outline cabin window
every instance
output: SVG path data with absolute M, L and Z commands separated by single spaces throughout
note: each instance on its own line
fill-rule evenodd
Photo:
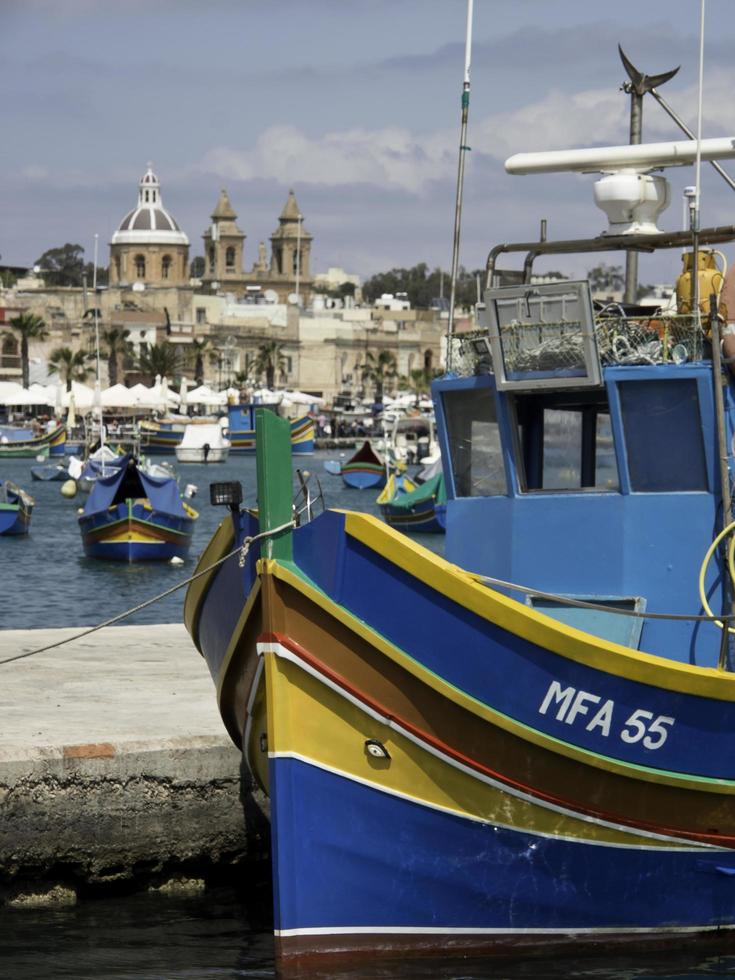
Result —
M 506 494 L 507 489 L 495 403 L 494 393 L 489 387 L 465 391 L 446 391 L 443 397 L 455 490 L 456 497 L 485 496 Z
M 631 489 L 639 492 L 707 491 L 708 483 L 696 379 L 677 379 L 664 381 L 627 381 L 618 383 Z
M 570 491 L 587 489 L 617 490 L 619 485 L 608 406 L 603 394 L 572 395 L 556 393 L 516 396 L 514 402 L 518 436 L 519 482 L 523 491 Z

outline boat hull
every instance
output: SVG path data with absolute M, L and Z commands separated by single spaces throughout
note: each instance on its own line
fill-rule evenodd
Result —
M 195 519 L 154 511 L 130 499 L 101 513 L 97 512 L 79 520 L 84 552 L 87 557 L 104 560 L 128 562 L 152 561 L 165 561 L 175 558 L 185 559 L 190 549 Z
M 183 463 L 221 463 L 226 462 L 229 454 L 229 448 L 210 448 L 206 456 L 203 448 L 185 448 L 177 446 L 175 452 L 178 462 Z
M 21 502 L 17 504 L 10 504 L 0 503 L 0 535 L 5 536 L 19 536 L 28 534 L 30 526 L 31 517 L 33 508 L 27 506 Z
M 68 469 L 63 465 L 59 463 L 46 463 L 31 467 L 31 475 L 33 480 L 45 482 L 58 481 L 63 481 L 69 479 Z
M 389 503 L 380 505 L 381 513 L 387 524 L 405 533 L 445 533 L 446 527 L 446 504 L 436 504 L 432 501 L 427 501 L 423 504 L 417 505 L 409 510 L 394 507 Z
M 385 486 L 386 480 L 385 468 L 379 465 L 363 464 L 347 464 L 342 467 L 341 474 L 343 481 L 347 487 L 358 489 L 379 489 Z
M 304 416 L 290 422 L 291 436 L 291 449 L 293 454 L 304 455 L 312 454 L 314 450 L 315 429 L 313 420 L 308 416 Z M 246 429 L 228 429 L 227 439 L 230 443 L 230 452 L 240 454 L 256 454 L 256 433 L 254 428 Z
M 6 441 L 0 441 L 0 458 L 36 458 L 40 456 L 61 457 L 65 455 L 66 428 L 63 424 L 53 431 L 36 437 L 24 438 L 13 438 Z
M 141 447 L 148 454 L 174 454 L 177 447 L 183 438 L 184 427 L 174 428 L 169 425 L 160 425 L 156 423 L 141 423 L 140 428 Z
M 581 633 L 480 585 L 475 579 L 367 515 L 328 513 L 293 533 L 293 561 L 248 558 L 242 569 L 231 562 L 190 588 L 185 620 L 217 683 L 221 714 L 255 781 L 271 798 L 276 938 L 282 958 L 335 952 L 483 950 L 488 947 L 558 943 L 651 942 L 735 926 L 735 807 L 735 678 L 729 674 L 671 663 Z M 243 514 L 236 529 L 223 526 L 202 560 L 202 568 L 259 528 L 253 517 Z

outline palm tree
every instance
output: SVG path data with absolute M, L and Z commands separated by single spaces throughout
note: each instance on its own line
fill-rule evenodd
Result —
M 130 330 L 123 328 L 112 328 L 103 332 L 102 338 L 106 346 L 109 380 L 110 385 L 118 384 L 120 358 L 132 353 L 132 343 L 127 339 L 130 335 Z
M 169 342 L 165 341 L 160 344 L 141 346 L 138 367 L 140 372 L 149 379 L 152 385 L 155 381 L 156 375 L 171 377 L 178 373 L 180 366 L 180 358 L 175 348 Z
M 52 351 L 49 361 L 49 367 L 58 374 L 61 380 L 65 382 L 67 391 L 72 391 L 72 381 L 84 382 L 90 372 L 88 365 L 91 355 L 81 350 L 73 351 L 67 347 L 60 347 Z
M 366 354 L 366 362 L 362 369 L 362 379 L 374 384 L 376 402 L 381 402 L 386 381 L 394 379 L 398 376 L 396 359 L 394 354 L 387 350 L 380 350 L 376 357 L 370 350 Z
M 29 339 L 43 340 L 47 338 L 46 324 L 41 317 L 30 313 L 23 313 L 10 320 L 8 325 L 19 332 L 21 336 L 21 353 L 22 381 L 25 388 L 29 388 Z
M 200 340 L 193 340 L 191 346 L 192 351 L 195 352 L 196 358 L 195 357 L 194 377 L 198 385 L 202 385 L 204 377 L 204 355 L 212 351 L 212 345 L 209 338 L 205 337 Z
M 416 396 L 417 406 L 421 396 L 430 394 L 432 380 L 440 375 L 441 372 L 435 369 L 423 367 L 423 368 L 414 369 L 410 371 L 409 385 L 413 390 Z
M 260 345 L 257 350 L 254 366 L 254 371 L 258 376 L 266 374 L 266 386 L 270 389 L 274 389 L 276 372 L 282 373 L 286 364 L 286 360 L 281 344 L 276 341 L 270 341 Z

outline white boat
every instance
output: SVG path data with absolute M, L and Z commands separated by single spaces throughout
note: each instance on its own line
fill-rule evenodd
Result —
M 175 448 L 177 460 L 183 463 L 219 463 L 227 460 L 231 443 L 223 437 L 222 430 L 218 424 L 207 425 L 197 424 L 191 424 L 186 426 L 182 440 Z

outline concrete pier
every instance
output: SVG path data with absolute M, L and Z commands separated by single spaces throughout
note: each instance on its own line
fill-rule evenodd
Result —
M 152 881 L 181 869 L 244 861 L 249 849 L 239 789 L 240 755 L 226 734 L 218 714 L 212 679 L 182 625 L 112 627 L 36 656 L 0 667 L 0 901 L 9 900 L 31 880 L 62 881 L 83 887 L 147 877 Z M 76 634 L 79 628 L 29 631 L 0 631 L 0 660 Z

